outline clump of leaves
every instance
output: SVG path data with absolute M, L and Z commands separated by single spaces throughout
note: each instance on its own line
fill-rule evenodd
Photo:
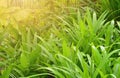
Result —
M 69 41 L 67 42 L 73 43 L 73 41 L 76 46 L 77 44 L 77 49 L 78 47 L 81 51 L 88 52 L 89 52 L 90 48 L 90 43 L 93 42 L 96 44 L 94 45 L 104 45 L 110 47 L 108 46 L 112 45 L 112 43 L 117 41 L 118 40 L 119 40 L 119 35 L 118 37 L 119 31 L 114 31 L 117 29 L 114 26 L 114 21 L 109 22 L 105 23 L 106 19 L 105 18 L 107 14 L 107 12 L 104 12 L 101 16 L 97 18 L 95 11 L 91 16 L 91 12 L 88 10 L 82 18 L 82 16 L 79 10 L 75 15 L 67 16 L 67 18 L 57 17 L 63 22 L 59 25 L 62 27 L 64 37 L 63 35 L 63 37 L 67 40 Z M 118 39 L 116 38 L 117 35 Z
M 102 12 L 106 10 L 109 11 L 107 18 L 109 22 L 110 21 L 114 19 L 115 21 L 119 21 L 120 19 L 119 12 L 120 14 L 120 8 L 119 10 L 120 6 L 117 4 L 120 4 L 120 1 L 118 0 L 103 0 L 99 1 L 101 2 L 101 8 Z

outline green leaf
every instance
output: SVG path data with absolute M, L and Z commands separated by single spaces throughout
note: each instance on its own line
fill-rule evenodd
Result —
M 63 51 L 63 55 L 67 57 L 71 56 L 70 55 L 70 50 L 68 46 L 67 48 L 67 45 L 66 41 L 63 41 L 63 46 L 62 44 Z
M 11 64 L 10 66 L 6 67 L 8 68 L 4 70 L 2 76 L 2 78 L 9 78 L 13 67 Z
M 102 57 L 100 53 L 96 47 L 95 48 L 94 44 L 92 44 L 92 55 L 93 59 L 96 63 L 97 66 L 101 61 L 102 59 Z
M 20 63 L 23 68 L 28 68 L 29 66 L 29 57 L 24 53 L 22 53 L 20 57 Z
M 85 78 L 89 78 L 90 77 L 89 74 L 88 64 L 87 63 L 84 59 L 82 55 L 82 53 L 78 52 L 77 55 L 79 60 L 81 64 L 83 69 L 83 73 L 85 74 L 81 75 Z

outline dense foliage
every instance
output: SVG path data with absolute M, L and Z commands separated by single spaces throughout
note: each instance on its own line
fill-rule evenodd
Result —
M 60 0 L 48 0 L 50 8 L 45 9 L 50 11 L 41 12 L 43 13 L 47 12 L 41 19 L 40 10 L 38 6 L 36 10 L 39 10 L 32 15 L 32 11 L 28 17 L 29 21 L 24 20 L 22 21 L 17 21 L 17 19 L 11 18 L 7 23 L 3 24 L 2 19 L 0 19 L 0 78 L 119 78 L 120 76 L 120 39 L 120 32 L 119 11 L 119 7 L 118 5 L 120 2 L 119 0 L 68 0 L 64 1 Z M 41 22 L 42 18 L 47 18 Z M 35 17 L 33 18 L 29 16 Z M 47 4 L 47 2 L 44 3 Z

